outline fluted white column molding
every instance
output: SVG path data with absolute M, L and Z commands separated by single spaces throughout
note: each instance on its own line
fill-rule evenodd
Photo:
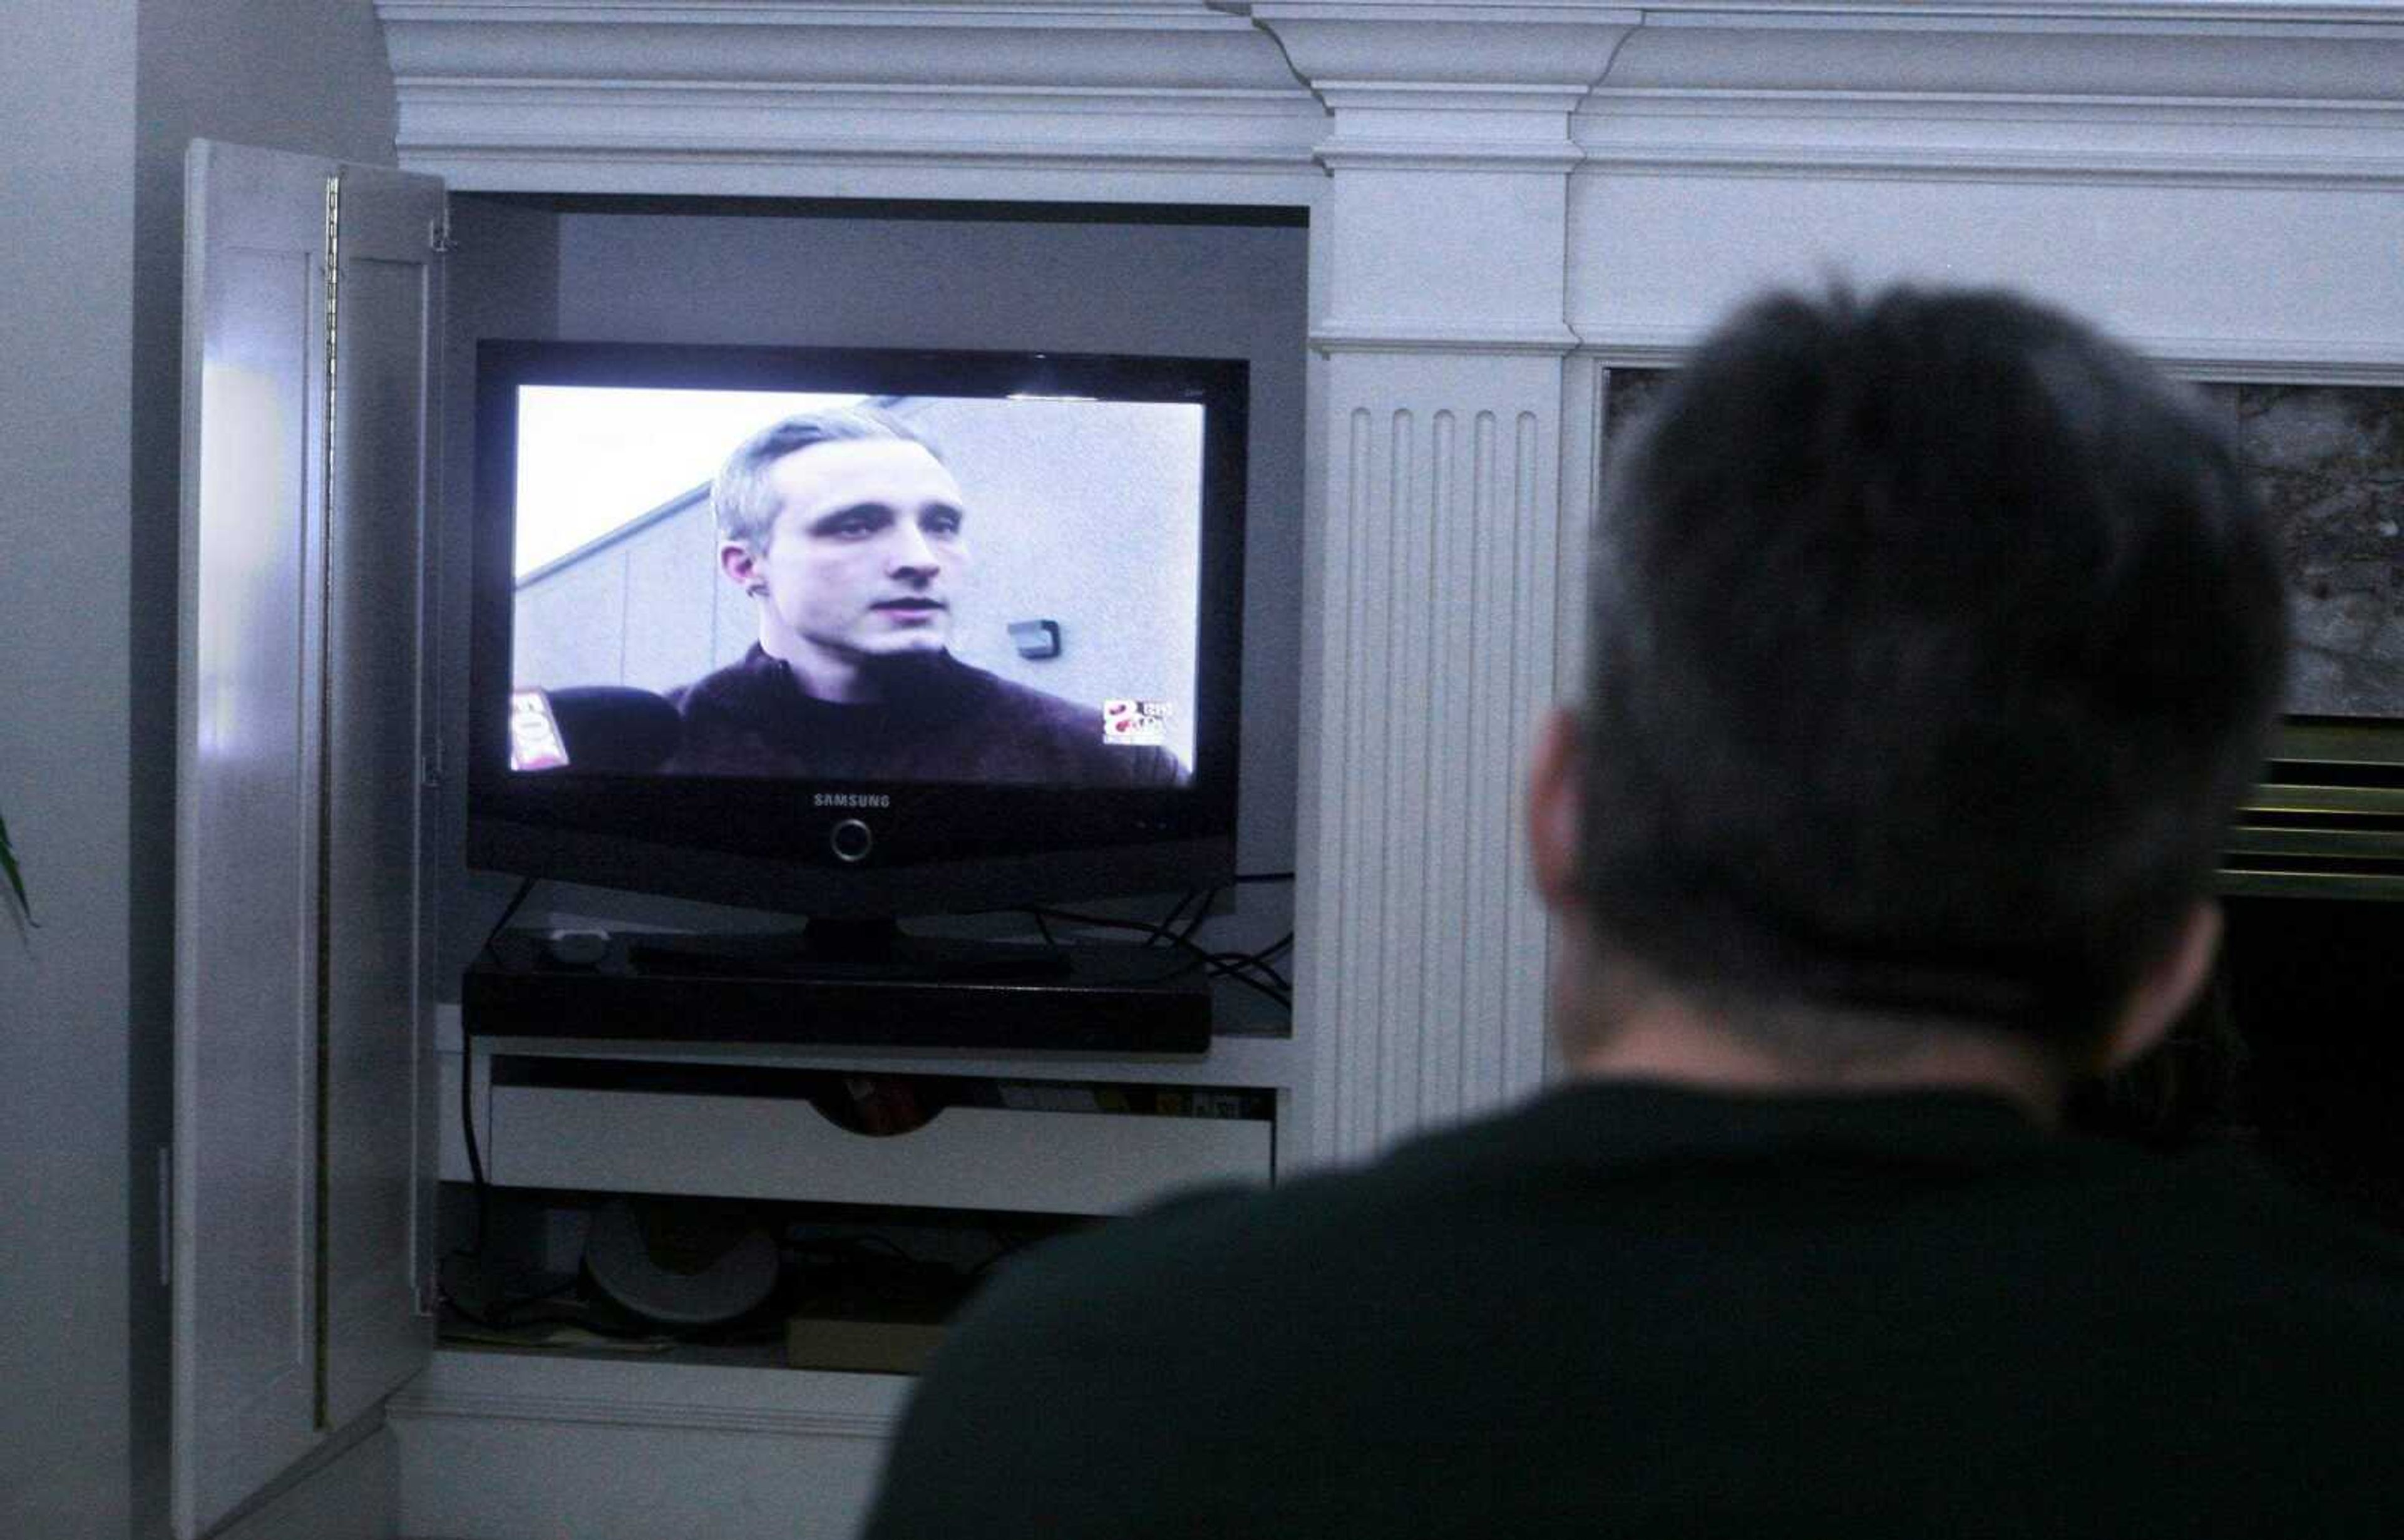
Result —
M 1565 576 L 1577 567 L 1583 476 L 1594 436 L 1575 409 L 1574 335 L 1565 324 L 1567 181 L 1579 158 L 1569 123 L 1637 19 L 1634 12 L 1575 5 L 1353 6 L 1278 0 L 1250 7 L 1332 113 L 1333 132 L 1317 151 L 1333 180 L 1326 244 L 1328 311 L 1314 318 L 1313 343 L 1326 357 L 1319 422 L 1325 492 L 1314 540 L 1305 771 L 1302 1012 L 1312 1051 L 1311 1159 L 1356 1159 L 1415 1129 L 1472 1114 L 1530 1089 L 1544 1078 L 1548 926 L 1529 888 L 1521 833 L 1523 761 L 1537 721 L 1558 693 Z
M 1529 889 L 1522 836 L 1522 763 L 1532 726 L 1557 693 L 1563 596 L 1582 543 L 1563 496 L 1564 441 L 1592 443 L 1591 433 L 1565 424 L 1563 366 L 1558 357 L 1522 353 L 1424 355 L 1402 351 L 1337 353 L 1331 361 L 1327 498 L 1315 581 L 1314 773 L 1307 769 L 1304 997 L 1317 1099 L 1313 1158 L 1363 1155 L 1418 1127 L 1467 1115 L 1536 1085 L 1544 1072 L 1547 925 Z

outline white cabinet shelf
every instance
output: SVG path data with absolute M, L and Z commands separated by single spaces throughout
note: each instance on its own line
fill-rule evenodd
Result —
M 840 1051 L 488 1038 L 475 1039 L 473 1095 L 480 1151 L 489 1181 L 508 1186 L 1074 1214 L 1118 1213 L 1181 1187 L 1217 1180 L 1269 1183 L 1291 1154 L 1278 1137 L 1293 1114 L 1297 1082 L 1307 1066 L 1291 1039 L 1226 1036 L 1195 1057 L 1088 1059 L 1041 1053 L 963 1057 L 926 1051 Z M 760 1068 L 765 1080 L 799 1069 L 854 1074 L 1239 1090 L 1268 1093 L 1274 1118 L 1223 1118 L 951 1105 L 912 1132 L 870 1138 L 835 1126 L 806 1099 L 786 1095 L 692 1094 L 685 1089 L 494 1083 L 491 1066 L 496 1057 L 608 1061 L 636 1067 Z M 442 1180 L 465 1183 L 471 1173 L 460 1130 L 459 1042 L 455 1006 L 440 1007 Z
M 1273 1165 L 1273 1123 L 1258 1120 L 951 1106 L 910 1132 L 871 1137 L 835 1127 L 809 1100 L 504 1085 L 491 1089 L 488 1169 L 496 1184 L 841 1203 L 1085 1214 L 1122 1212 L 1174 1187 L 1208 1181 L 1269 1182 Z

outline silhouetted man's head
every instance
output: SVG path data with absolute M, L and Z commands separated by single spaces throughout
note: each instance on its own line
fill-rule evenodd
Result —
M 1575 861 L 1559 892 L 1604 959 L 1622 958 L 1693 998 L 1999 1026 L 2076 1050 L 2101 1032 L 2203 902 L 2228 816 L 2259 768 L 2283 681 L 2285 603 L 2274 550 L 2221 430 L 2174 385 L 2075 319 L 2005 294 L 1894 291 L 1866 301 L 1776 296 L 1750 305 L 1705 343 L 1615 457 L 1595 534 L 1585 701 L 1578 718 Z

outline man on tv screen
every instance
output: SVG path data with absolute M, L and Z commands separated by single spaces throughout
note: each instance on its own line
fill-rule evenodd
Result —
M 864 406 L 789 415 L 747 438 L 725 461 L 712 487 L 720 569 L 757 609 L 759 638 L 741 658 L 669 694 L 683 719 L 681 747 L 665 768 L 675 772 L 737 776 L 1120 786 L 1176 785 L 1184 770 L 1165 748 L 1108 743 L 1102 713 L 960 662 L 949 651 L 955 611 L 971 572 L 972 541 L 1023 535 L 977 524 L 961 487 L 930 443 L 892 416 Z

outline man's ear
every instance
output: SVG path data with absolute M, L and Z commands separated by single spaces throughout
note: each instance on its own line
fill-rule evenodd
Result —
M 1556 707 L 1541 724 L 1529 772 L 1529 833 L 1534 883 L 1546 906 L 1559 913 L 1579 908 L 1578 875 L 1581 854 L 1585 749 L 1578 721 L 1572 712 Z
M 2167 951 L 2139 978 L 2106 1042 L 2104 1069 L 2117 1070 L 2137 1058 L 2162 1040 L 2208 981 L 2224 929 L 2223 914 L 2217 903 L 2203 899 L 2187 913 Z
M 719 549 L 719 559 L 722 573 L 743 592 L 755 595 L 764 590 L 764 576 L 761 573 L 758 555 L 747 542 L 729 540 L 721 543 Z

